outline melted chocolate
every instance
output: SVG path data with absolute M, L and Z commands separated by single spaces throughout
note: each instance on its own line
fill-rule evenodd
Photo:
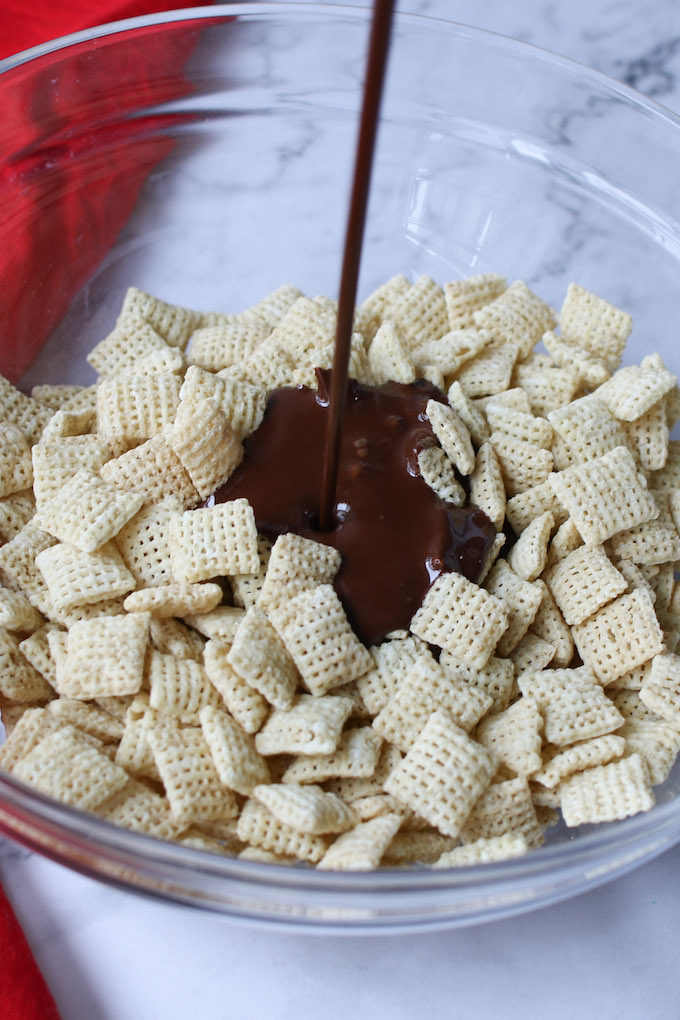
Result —
M 319 481 L 324 461 L 324 439 L 328 418 L 328 372 L 319 372 L 319 392 L 303 387 L 279 389 L 270 395 L 262 424 L 245 445 L 244 460 L 214 496 L 216 503 L 246 496 L 254 509 L 258 530 L 272 538 L 289 531 L 339 549 L 343 560 L 334 584 L 358 636 L 367 644 L 379 643 L 391 630 L 406 628 L 432 582 L 444 572 L 455 571 L 476 581 L 495 535 L 495 528 L 483 512 L 472 505 L 459 509 L 441 501 L 419 475 L 418 452 L 437 443 L 424 412 L 429 399 L 446 400 L 440 391 L 425 381 L 409 386 L 393 383 L 371 388 L 350 380 L 345 408 L 333 527 L 322 531 L 319 527 Z

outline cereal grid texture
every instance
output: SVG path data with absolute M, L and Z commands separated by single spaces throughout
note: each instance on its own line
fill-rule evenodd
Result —
M 668 437 L 678 414 L 678 382 L 656 354 L 620 368 L 631 316 L 574 283 L 557 314 L 524 284 L 486 274 L 444 284 L 395 276 L 356 308 L 350 372 L 363 382 L 433 380 L 443 395 L 427 407 L 433 442 L 417 459 L 422 478 L 448 503 L 464 505 L 466 489 L 499 531 L 478 583 L 447 573 L 434 582 L 406 630 L 367 650 L 357 639 L 333 586 L 342 558 L 331 548 L 289 533 L 272 544 L 258 535 L 249 503 L 202 505 L 243 457 L 243 443 L 261 422 L 268 394 L 279 385 L 315 385 L 313 367 L 330 365 L 336 305 L 286 284 L 252 307 L 232 313 L 201 313 L 129 288 L 119 319 L 88 357 L 100 380 L 94 387 L 41 386 L 28 397 L 0 378 L 0 715 L 8 737 L 0 749 L 0 766 L 47 795 L 133 831 L 263 862 L 355 870 L 414 865 L 454 868 L 536 852 L 558 808 L 568 826 L 618 819 L 650 809 L 680 750 L 680 586 L 674 574 L 680 555 L 680 444 Z M 517 540 L 506 542 L 506 521 Z

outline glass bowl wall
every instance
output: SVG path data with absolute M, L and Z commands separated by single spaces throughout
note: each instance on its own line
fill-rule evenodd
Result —
M 370 11 L 321 5 L 237 4 L 138 19 L 61 40 L 0 63 L 0 208 L 7 210 L 0 263 L 0 370 L 26 387 L 45 382 L 94 382 L 83 355 L 109 331 L 130 283 L 174 302 L 205 310 L 238 312 L 286 281 L 311 294 L 336 295 Z M 565 60 L 510 40 L 433 19 L 398 15 L 394 32 L 361 271 L 360 297 L 395 273 L 446 280 L 491 270 L 524 281 L 556 307 L 572 279 L 635 315 L 629 362 L 657 349 L 677 369 L 676 320 L 680 251 L 680 196 L 672 169 L 680 165 L 680 124 L 670 114 L 610 80 Z M 676 773 L 658 792 L 658 804 L 648 815 L 586 831 L 549 830 L 548 846 L 518 861 L 442 873 L 415 869 L 356 876 L 253 864 L 155 842 L 54 804 L 5 775 L 0 775 L 0 830 L 71 867 L 127 888 L 261 922 L 352 931 L 437 927 L 493 919 L 569 896 L 622 873 L 680 839 L 680 792 Z

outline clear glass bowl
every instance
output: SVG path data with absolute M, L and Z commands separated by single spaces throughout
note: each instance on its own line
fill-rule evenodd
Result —
M 0 63 L 0 206 L 5 214 L 0 271 L 0 369 L 26 387 L 42 382 L 92 382 L 83 354 L 110 330 L 129 283 L 197 309 L 239 311 L 287 280 L 309 293 L 335 296 L 370 11 L 320 5 L 240 4 L 140 18 L 61 40 Z M 677 369 L 676 322 L 680 254 L 679 121 L 668 112 L 597 73 L 517 42 L 437 20 L 403 15 L 396 19 L 360 281 L 360 296 L 394 273 L 428 274 L 441 281 L 488 270 L 523 279 L 556 306 L 572 278 L 634 314 L 635 326 L 629 361 L 656 349 Z M 657 792 L 659 804 L 645 816 L 587 830 L 550 829 L 547 846 L 517 861 L 442 872 L 408 868 L 371 874 L 325 873 L 228 859 L 134 835 L 48 800 L 6 775 L 0 776 L 0 830 L 57 861 L 124 888 L 258 922 L 339 931 L 413 930 L 460 925 L 506 916 L 582 892 L 651 858 L 680 839 L 678 770 Z

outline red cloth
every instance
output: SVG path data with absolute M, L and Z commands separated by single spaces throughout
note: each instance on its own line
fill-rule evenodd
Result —
M 137 29 L 123 56 L 112 38 L 98 41 L 94 60 L 88 52 L 74 61 L 68 48 L 58 59 L 46 57 L 33 62 L 31 73 L 22 64 L 1 77 L 3 116 L 0 128 L 0 206 L 3 222 L 3 243 L 0 249 L 0 372 L 14 381 L 27 369 L 75 295 L 106 254 L 129 217 L 149 172 L 172 151 L 174 143 L 159 127 L 172 124 L 168 115 L 144 117 L 138 110 L 178 97 L 189 90 L 181 71 L 204 23 L 185 23 L 159 38 L 153 29 Z M 167 8 L 157 0 L 70 0 L 66 3 L 49 0 L 0 0 L 0 55 L 99 23 Z
M 0 886 L 0 1015 L 3 1020 L 59 1020 L 59 1015 L 46 984 L 34 960 L 27 942 L 5 895 Z

